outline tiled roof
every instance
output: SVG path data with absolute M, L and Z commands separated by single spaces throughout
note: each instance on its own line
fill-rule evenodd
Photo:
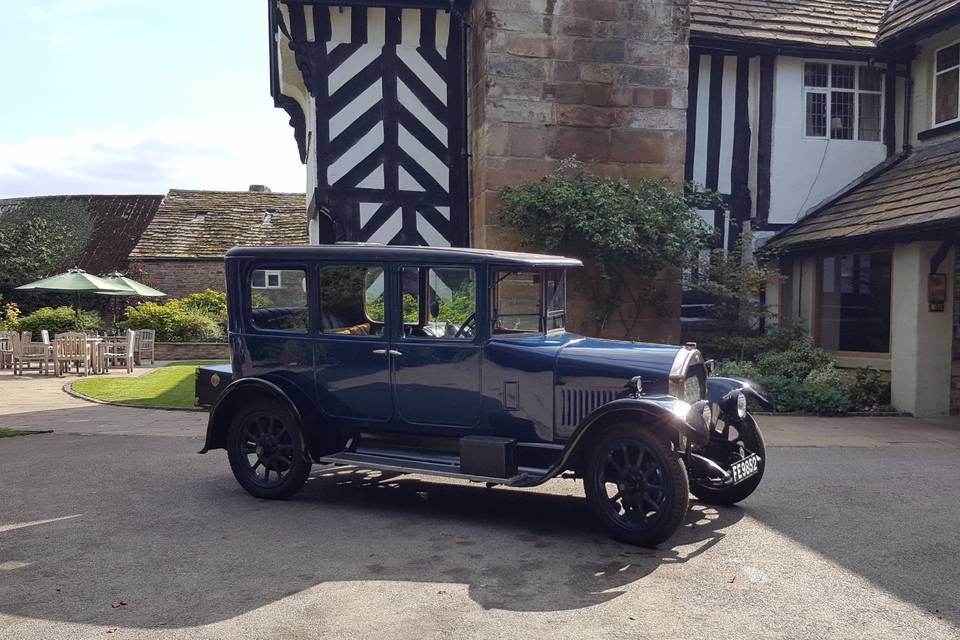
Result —
M 200 258 L 221 257 L 232 247 L 238 245 L 289 245 L 308 243 L 305 196 L 301 193 L 237 192 L 170 190 L 156 214 L 131 254 L 131 259 L 164 258 Z
M 767 243 L 765 250 L 808 248 L 854 240 L 870 239 L 883 235 L 896 234 L 902 237 L 906 234 L 921 231 L 935 232 L 951 227 L 960 227 L 960 140 L 954 140 L 920 150 L 858 182 L 839 197 L 780 233 Z
M 779 45 L 872 49 L 879 26 L 890 0 L 691 0 L 691 34 L 726 39 L 735 39 Z
M 93 235 L 77 266 L 91 273 L 100 274 L 126 269 L 129 254 L 156 213 L 164 196 L 160 195 L 66 195 L 0 199 L 0 215 L 27 202 L 80 202 L 85 205 L 94 223 Z
M 960 0 L 895 0 L 892 4 L 880 27 L 878 38 L 879 44 L 885 44 L 891 40 L 905 36 L 915 29 L 921 27 L 960 9 Z

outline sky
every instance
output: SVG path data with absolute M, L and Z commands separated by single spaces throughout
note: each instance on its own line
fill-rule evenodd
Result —
M 124 193 L 163 194 L 170 188 L 229 190 L 246 190 L 250 184 L 265 184 L 275 191 L 304 191 L 305 173 L 286 113 L 274 107 L 269 90 L 267 10 L 264 0 L 0 0 L 0 198 L 52 194 Z

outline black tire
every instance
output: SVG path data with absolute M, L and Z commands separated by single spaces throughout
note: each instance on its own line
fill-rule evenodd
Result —
M 744 419 L 732 424 L 729 439 L 733 443 L 741 443 L 748 452 L 756 453 L 761 459 L 757 473 L 739 484 L 725 487 L 713 487 L 699 484 L 695 479 L 691 484 L 691 492 L 700 500 L 707 503 L 721 505 L 731 505 L 743 500 L 753 493 L 762 480 L 767 461 L 763 436 L 754 418 L 748 414 Z M 727 467 L 733 460 L 718 459 L 711 454 L 708 448 L 708 456 L 722 466 Z
M 233 473 L 240 485 L 255 497 L 263 499 L 281 499 L 289 497 L 301 489 L 308 477 L 313 464 L 307 451 L 300 426 L 287 409 L 278 402 L 267 399 L 258 399 L 250 402 L 239 410 L 230 423 L 227 440 L 228 456 Z
M 626 543 L 642 546 L 654 546 L 668 539 L 682 523 L 687 511 L 689 496 L 688 476 L 683 461 L 672 451 L 669 442 L 639 425 L 631 424 L 616 424 L 607 428 L 589 443 L 584 480 L 585 492 L 589 508 L 611 537 Z

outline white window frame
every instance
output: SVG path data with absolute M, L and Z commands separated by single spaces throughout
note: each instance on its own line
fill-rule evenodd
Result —
M 937 93 L 937 79 L 938 75 L 960 68 L 960 62 L 956 65 L 940 71 L 937 70 L 937 59 L 940 51 L 959 45 L 960 45 L 960 40 L 958 40 L 934 50 L 931 65 L 933 73 L 932 82 L 931 123 L 934 128 L 954 123 L 960 121 L 960 108 L 958 108 L 958 116 L 952 119 L 937 122 L 936 117 Z M 958 93 L 960 93 L 960 83 L 958 83 Z M 960 95 L 957 100 L 960 101 Z
M 801 65 L 802 105 L 803 115 L 801 125 L 804 139 L 819 140 L 828 140 L 832 142 L 861 142 L 883 144 L 884 138 L 884 117 L 885 103 L 884 96 L 886 76 L 881 73 L 879 90 L 863 90 L 859 88 L 860 75 L 859 68 L 871 66 L 865 63 L 845 60 L 813 60 L 803 60 Z M 833 138 L 831 126 L 832 92 L 844 92 L 854 94 L 854 105 L 853 138 Z M 880 128 L 878 140 L 863 140 L 859 139 L 860 107 L 859 94 L 871 94 L 880 96 Z M 822 136 L 807 135 L 808 102 L 807 97 L 808 93 L 818 93 L 826 96 L 826 135 Z M 805 69 L 807 64 L 827 64 L 827 87 L 808 87 L 805 83 Z M 832 87 L 833 75 L 833 65 L 854 66 L 854 88 L 836 88 Z
M 254 285 L 251 280 L 251 289 L 278 289 L 282 288 L 282 279 L 280 270 L 267 270 L 259 269 L 257 271 L 264 271 L 264 286 Z M 276 284 L 274 285 L 269 284 L 272 276 L 276 276 Z

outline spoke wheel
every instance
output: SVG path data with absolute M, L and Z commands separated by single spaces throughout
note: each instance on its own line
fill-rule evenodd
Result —
M 232 469 L 239 483 L 253 495 L 263 498 L 280 498 L 290 496 L 301 487 L 309 474 L 311 463 L 305 450 L 299 426 L 282 406 L 275 402 L 257 401 L 238 413 L 231 425 L 228 450 Z
M 755 453 L 761 458 L 757 473 L 739 484 L 723 487 L 715 487 L 699 483 L 695 478 L 691 480 L 691 491 L 696 497 L 705 502 L 715 504 L 728 505 L 736 503 L 751 495 L 761 482 L 766 466 L 766 456 L 764 440 L 757 424 L 753 417 L 748 414 L 744 419 L 731 422 L 725 425 L 723 433 L 711 435 L 711 441 L 704 454 L 725 468 L 746 456 Z
M 615 538 L 634 544 L 654 545 L 668 538 L 681 523 L 687 507 L 688 489 L 686 472 L 682 462 L 671 450 L 669 444 L 646 431 L 642 424 L 609 428 L 594 444 L 585 478 L 585 486 L 588 502 L 592 510 Z

